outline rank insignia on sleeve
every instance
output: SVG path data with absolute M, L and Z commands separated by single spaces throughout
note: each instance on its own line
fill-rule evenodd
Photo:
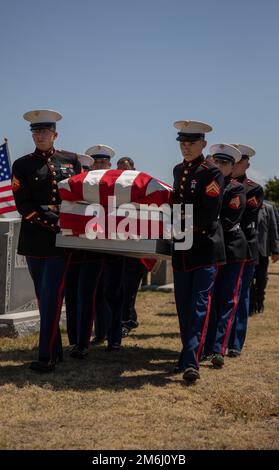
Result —
M 206 191 L 205 191 L 207 196 L 211 197 L 215 197 L 219 196 L 220 192 L 220 186 L 214 179 L 211 183 L 206 186 Z
M 235 196 L 237 197 L 232 198 L 230 202 L 229 203 L 229 207 L 232 209 L 238 209 L 240 206 L 240 196 Z
M 251 207 L 257 208 L 258 206 L 258 202 L 256 197 L 255 196 L 248 199 L 247 200 L 247 204 Z
M 14 176 L 13 177 L 11 183 L 13 192 L 16 192 L 19 188 L 20 190 L 21 185 L 19 180 Z

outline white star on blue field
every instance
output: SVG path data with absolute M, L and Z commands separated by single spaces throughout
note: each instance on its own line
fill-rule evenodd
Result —
M 10 176 L 10 171 L 8 159 L 5 146 L 1 144 L 0 149 L 0 182 L 10 179 L 11 175 Z

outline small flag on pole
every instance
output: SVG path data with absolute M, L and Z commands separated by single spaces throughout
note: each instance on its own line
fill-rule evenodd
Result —
M 4 144 L 0 145 L 0 218 L 16 218 L 20 217 L 18 211 L 17 213 L 15 202 L 12 191 L 11 181 L 10 158 L 9 160 L 8 144 L 7 139 L 5 139 Z

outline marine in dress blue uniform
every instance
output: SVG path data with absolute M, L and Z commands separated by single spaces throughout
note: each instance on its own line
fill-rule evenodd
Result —
M 183 209 L 185 204 L 193 204 L 193 246 L 188 250 L 174 250 L 172 257 L 175 297 L 179 321 L 182 344 L 182 348 L 176 372 L 184 372 L 183 379 L 189 383 L 194 382 L 199 378 L 199 360 L 205 337 L 209 317 L 211 300 L 218 264 L 225 262 L 225 254 L 223 233 L 219 218 L 223 192 L 224 180 L 222 172 L 213 164 L 205 159 L 201 151 L 206 147 L 205 134 L 213 129 L 209 125 L 195 121 L 178 121 L 173 124 L 179 130 L 177 139 L 180 143 L 180 147 L 184 160 L 174 168 L 174 203 L 182 205 L 182 218 L 186 218 Z
M 135 307 L 136 299 L 141 280 L 148 271 L 147 268 L 140 258 L 124 257 L 124 270 L 123 279 L 124 295 L 122 309 L 122 336 L 124 337 L 128 335 L 131 330 L 136 328 L 139 326 L 136 308 Z M 117 169 L 126 170 L 136 170 L 133 159 L 123 156 L 117 162 Z
M 120 349 L 122 338 L 122 317 L 124 294 L 123 274 L 124 272 L 124 262 L 125 258 L 123 256 L 109 255 L 105 254 L 103 258 L 104 260 L 104 266 L 102 280 L 102 291 L 99 292 L 102 297 L 99 310 L 97 308 L 97 315 L 95 327 L 95 337 L 92 342 L 97 344 L 107 338 L 107 351 L 116 352 Z M 86 152 L 93 156 L 95 163 L 95 168 L 99 169 L 103 167 L 103 158 L 107 156 L 94 147 Z M 111 158 L 114 156 L 115 152 L 109 157 Z
M 250 165 L 248 160 L 255 155 L 255 150 L 250 146 L 239 144 L 232 144 L 241 152 L 242 156 L 241 160 L 235 166 L 233 170 L 233 177 L 244 186 L 246 194 L 246 207 L 241 222 L 241 227 L 245 235 L 247 242 L 247 260 L 243 272 L 241 293 L 237 309 L 228 344 L 229 349 L 228 354 L 231 358 L 239 356 L 243 347 L 245 341 L 247 329 L 249 312 L 250 290 L 256 264 L 258 263 L 258 252 L 257 229 L 258 213 L 263 202 L 264 196 L 263 188 L 258 184 L 247 177 L 246 172 Z
M 52 146 L 57 136 L 56 127 L 56 122 L 63 117 L 58 113 L 50 110 L 35 110 L 24 114 L 24 118 L 29 121 L 33 139 L 36 145 L 35 151 L 16 160 L 13 165 L 12 172 L 12 186 L 17 209 L 22 216 L 21 227 L 19 236 L 18 253 L 26 256 L 29 271 L 33 280 L 39 307 L 40 319 L 39 353 L 38 361 L 31 362 L 30 369 L 40 372 L 48 372 L 54 369 L 57 360 L 62 360 L 63 354 L 59 324 L 63 295 L 65 277 L 70 256 L 63 249 L 55 247 L 56 233 L 60 232 L 58 227 L 60 198 L 57 187 L 58 182 L 81 171 L 81 167 L 76 154 L 57 150 Z
M 246 205 L 246 196 L 244 186 L 232 178 L 232 173 L 234 164 L 240 161 L 242 157 L 240 151 L 231 145 L 227 144 L 217 144 L 210 147 L 210 153 L 216 166 L 218 166 L 224 175 L 225 183 L 220 219 L 222 224 L 224 235 L 226 254 L 226 264 L 219 267 L 215 283 L 212 306 L 207 334 L 205 344 L 205 356 L 213 355 L 211 361 L 214 367 L 221 368 L 224 364 L 224 357 L 226 350 L 231 328 L 241 292 L 241 286 L 242 276 L 247 254 L 247 241 L 240 225 L 241 221 Z
M 103 288 L 103 276 L 104 272 L 105 258 L 103 254 L 82 250 L 76 250 L 73 253 L 66 279 L 65 292 L 65 297 L 67 321 L 67 329 L 69 341 L 71 348 L 70 356 L 74 358 L 82 359 L 87 355 L 94 322 L 95 321 L 99 342 L 103 341 L 107 334 L 107 328 L 105 316 Z M 115 155 L 115 151 L 111 147 L 102 144 L 98 144 L 88 149 L 82 157 L 81 163 L 86 166 L 88 170 L 101 169 L 109 169 L 111 165 L 110 159 Z M 94 345 L 98 342 L 95 340 Z
M 95 331 L 95 337 L 92 341 L 92 345 L 102 343 L 107 338 L 107 351 L 118 351 L 120 347 L 122 335 L 122 329 L 121 325 L 122 315 L 123 291 L 123 257 L 119 256 L 105 254 L 103 257 L 103 271 L 101 285 L 98 294 L 98 303 L 96 312 Z M 115 156 L 115 151 L 110 146 L 98 145 L 88 149 L 86 153 L 90 155 L 94 158 L 94 164 L 93 169 L 102 169 L 111 167 L 111 158 Z

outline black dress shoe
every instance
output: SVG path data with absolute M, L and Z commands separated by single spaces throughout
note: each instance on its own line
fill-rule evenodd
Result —
M 90 344 L 93 346 L 99 345 L 104 343 L 106 339 L 107 338 L 103 338 L 95 337 L 91 340 Z
M 213 356 L 211 360 L 212 365 L 216 368 L 220 369 L 221 368 L 224 366 L 224 358 L 222 354 L 216 353 L 217 354 L 213 354 Z
M 233 358 L 239 357 L 241 353 L 239 353 L 241 352 L 235 349 L 229 349 L 228 352 L 228 357 Z
M 175 366 L 172 371 L 173 374 L 179 374 L 184 372 L 185 371 L 185 367 L 178 364 L 176 365 Z
M 138 321 L 134 320 L 131 320 L 127 321 L 123 321 L 122 324 L 122 328 L 125 328 L 130 331 L 130 330 L 135 329 L 139 326 L 139 325 Z
M 116 352 L 120 350 L 120 345 L 108 345 L 106 349 L 106 351 L 113 352 L 115 351 Z
M 124 338 L 128 336 L 130 331 L 130 329 L 126 327 L 122 327 L 122 338 Z
M 202 355 L 199 361 L 200 363 L 202 362 L 211 361 L 211 360 L 213 356 L 213 354 L 209 354 L 207 355 Z
M 191 367 L 186 369 L 183 375 L 183 379 L 188 383 L 195 383 L 197 379 L 200 379 L 200 375 L 198 370 L 194 368 Z
M 70 353 L 70 355 L 72 358 L 83 359 L 88 355 L 88 348 L 78 346 L 77 344 L 72 350 Z
M 45 362 L 47 361 L 35 361 L 30 364 L 29 368 L 34 371 L 41 373 L 46 373 L 51 372 L 55 370 L 55 362 L 53 361 Z
M 78 352 L 78 345 L 73 345 L 74 346 L 71 346 L 69 355 L 71 355 L 69 356 L 75 358 Z
M 132 329 L 136 329 L 139 325 L 138 321 L 131 320 L 129 323 L 129 328 Z

